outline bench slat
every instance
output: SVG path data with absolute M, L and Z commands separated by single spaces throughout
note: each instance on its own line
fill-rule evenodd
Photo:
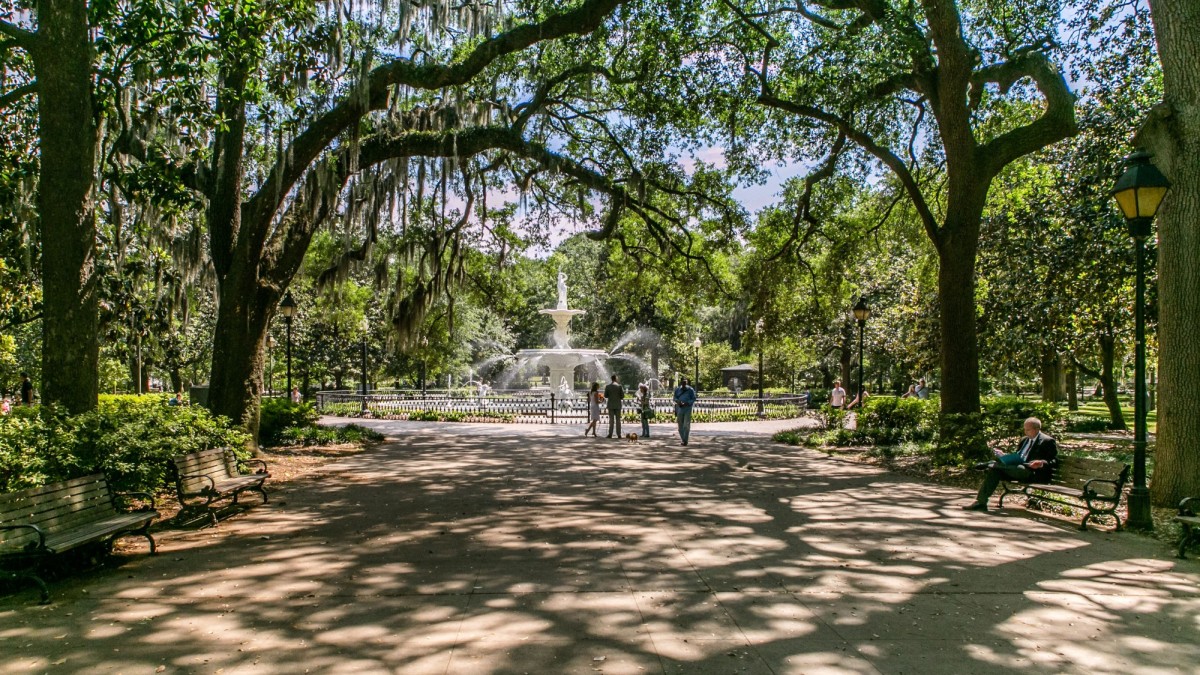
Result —
M 0 519 L 9 513 L 26 509 L 31 506 L 42 504 L 53 504 L 63 500 L 86 495 L 97 492 L 106 492 L 108 488 L 106 481 L 91 481 L 91 482 L 45 492 L 40 489 L 33 489 L 2 495 L 3 499 L 0 499 Z
M 106 490 L 95 490 L 83 495 L 76 495 L 53 502 L 42 502 L 26 505 L 22 508 L 16 508 L 4 513 L 0 513 L 0 523 L 6 523 L 12 521 L 39 523 L 43 520 L 55 518 L 71 512 L 84 512 L 99 508 L 108 507 L 111 511 L 111 500 L 110 493 Z
M 48 549 L 55 553 L 61 553 L 89 542 L 109 537 L 113 534 L 124 530 L 135 529 L 152 520 L 156 514 L 152 513 L 131 513 L 129 514 L 119 514 L 111 518 L 52 537 L 48 537 L 46 544 Z

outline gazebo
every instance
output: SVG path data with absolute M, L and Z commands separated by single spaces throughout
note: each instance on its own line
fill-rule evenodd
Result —
M 757 367 L 752 364 L 747 363 L 721 369 L 721 379 L 723 386 L 731 390 L 744 390 L 757 386 Z

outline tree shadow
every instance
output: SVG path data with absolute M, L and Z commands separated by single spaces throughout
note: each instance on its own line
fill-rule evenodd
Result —
M 1166 547 L 1133 535 L 1076 531 L 1016 509 L 989 515 L 962 512 L 963 492 L 756 438 L 710 438 L 684 448 L 661 441 L 635 444 L 513 431 L 464 435 L 420 431 L 328 466 L 325 477 L 281 489 L 265 504 L 209 530 L 164 532 L 160 557 L 135 557 L 119 569 L 99 570 L 56 585 L 54 605 L 35 608 L 23 592 L 0 599 L 0 637 L 15 647 L 0 657 L 0 670 L 60 668 L 67 671 L 214 670 L 450 672 L 946 672 L 1187 670 L 1196 664 L 1200 566 L 1168 560 Z

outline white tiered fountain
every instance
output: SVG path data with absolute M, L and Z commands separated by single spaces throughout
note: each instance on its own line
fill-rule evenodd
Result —
M 549 379 L 551 390 L 564 397 L 572 395 L 574 379 L 574 370 L 577 366 L 604 361 L 610 356 L 607 351 L 595 349 L 575 349 L 570 347 L 570 321 L 574 316 L 585 314 L 585 310 L 568 308 L 566 274 L 560 270 L 558 274 L 558 302 L 556 308 L 539 310 L 539 313 L 550 315 L 556 324 L 553 334 L 553 349 L 526 349 L 518 351 L 515 355 L 519 361 L 549 368 Z

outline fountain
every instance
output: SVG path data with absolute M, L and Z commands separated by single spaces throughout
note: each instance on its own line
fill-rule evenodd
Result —
M 549 381 L 551 390 L 561 397 L 572 396 L 575 367 L 592 363 L 601 363 L 609 357 L 608 351 L 594 349 L 575 349 L 570 346 L 570 322 L 575 316 L 585 314 L 585 310 L 568 308 L 566 274 L 559 270 L 557 284 L 558 298 L 557 307 L 539 310 L 539 313 L 548 315 L 554 320 L 553 347 L 549 349 L 525 349 L 518 351 L 515 355 L 520 362 L 549 367 L 550 374 Z

